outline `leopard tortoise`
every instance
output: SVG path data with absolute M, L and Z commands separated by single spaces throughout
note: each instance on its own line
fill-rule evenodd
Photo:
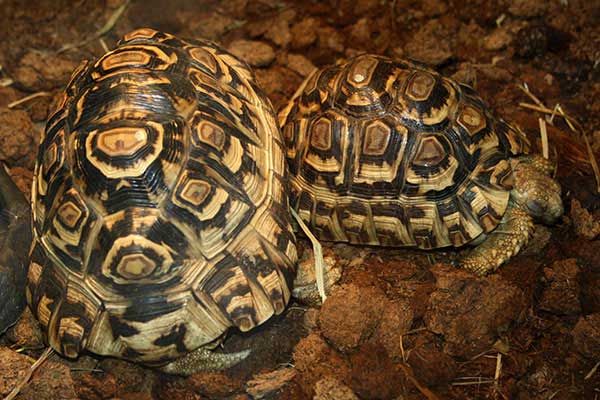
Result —
M 550 223 L 563 213 L 559 184 L 551 178 L 552 164 L 541 156 L 529 155 L 529 144 L 523 135 L 501 119 L 495 117 L 472 88 L 448 79 L 417 63 L 371 55 L 362 55 L 340 64 L 315 71 L 302 85 L 289 103 L 279 114 L 291 179 L 290 204 L 320 239 L 370 245 L 405 246 L 428 249 L 475 244 L 479 245 L 458 263 L 479 274 L 489 274 L 527 243 L 535 218 Z
M 288 208 L 283 143 L 273 109 L 246 65 L 213 43 L 201 40 L 181 40 L 171 35 L 149 29 L 141 29 L 126 35 L 116 48 L 92 63 L 85 63 L 73 73 L 57 111 L 50 117 L 40 144 L 32 192 L 33 238 L 26 291 L 27 303 L 45 331 L 50 345 L 63 356 L 74 357 L 85 351 L 163 367 L 166 372 L 187 374 L 199 369 L 223 368 L 238 362 L 247 352 L 227 354 L 212 351 L 230 326 L 246 332 L 283 311 L 288 302 L 296 269 L 297 254 Z M 4 199 L 11 190 L 4 177 L 2 188 Z

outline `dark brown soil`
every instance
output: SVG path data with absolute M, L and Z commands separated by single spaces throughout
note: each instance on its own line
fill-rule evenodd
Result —
M 449 266 L 456 252 L 429 253 L 326 244 L 326 250 L 345 266 L 340 284 L 320 309 L 293 304 L 285 314 L 248 334 L 232 333 L 225 343 L 225 351 L 253 348 L 251 358 L 231 370 L 179 378 L 117 360 L 98 359 L 87 355 L 73 362 L 54 356 L 41 367 L 17 398 L 34 400 L 68 398 L 97 399 L 311 399 L 597 399 L 600 394 L 600 313 L 600 200 L 585 143 L 580 133 L 573 133 L 563 118 L 557 116 L 547 125 L 552 158 L 556 159 L 567 212 L 561 223 L 549 228 L 539 227 L 530 246 L 494 275 L 481 279 Z M 217 41 L 253 66 L 260 83 L 279 109 L 312 69 L 366 51 L 397 57 L 411 57 L 430 64 L 443 73 L 473 85 L 498 114 L 522 127 L 539 151 L 539 118 L 544 115 L 519 105 L 534 102 L 517 86 L 524 84 L 551 110 L 557 104 L 582 125 L 597 159 L 600 154 L 600 2 L 581 0 L 557 1 L 530 0 L 504 1 L 327 0 L 323 1 L 260 0 L 202 1 L 132 1 L 106 35 L 63 51 L 64 46 L 85 42 L 109 20 L 124 0 L 42 1 L 0 1 L 0 158 L 8 164 L 22 191 L 29 191 L 37 142 L 44 122 L 74 68 L 83 60 L 98 57 L 128 31 L 146 26 L 189 37 L 199 36 Z M 0 346 L 0 397 L 7 395 L 41 351 L 12 344 L 27 328 L 3 338 L 5 346 Z M 38 95 L 9 109 L 8 104 L 32 94 Z

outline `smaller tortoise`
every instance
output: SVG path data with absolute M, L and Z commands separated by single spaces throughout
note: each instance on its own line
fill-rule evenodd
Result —
M 303 84 L 290 102 L 279 114 L 285 142 L 291 178 L 291 205 L 320 239 L 370 245 L 403 246 L 431 249 L 477 243 L 477 248 L 460 261 L 462 266 L 479 274 L 485 274 L 495 270 L 527 243 L 535 218 L 550 224 L 563 213 L 559 184 L 550 176 L 553 169 L 549 161 L 539 156 L 529 154 L 529 145 L 524 136 L 502 120 L 494 117 L 474 90 L 413 62 L 363 54 L 343 64 L 316 70 Z
M 74 72 L 58 110 L 49 119 L 39 149 L 32 192 L 33 240 L 26 293 L 29 306 L 45 332 L 52 347 L 61 354 L 73 358 L 86 351 L 152 365 L 163 365 L 166 372 L 187 374 L 199 369 L 221 369 L 240 361 L 248 352 L 225 354 L 211 351 L 231 326 L 246 332 L 283 311 L 290 298 L 298 263 L 288 204 L 283 143 L 273 109 L 247 65 L 209 41 L 181 40 L 169 34 L 143 28 L 126 35 L 117 48 Z M 16 189 L 3 169 L 0 173 L 0 204 L 9 218 L 0 222 L 14 234 L 6 239 L 11 250 L 26 257 L 28 233 L 21 221 L 29 220 Z M 16 264 L 13 277 L 0 267 L 2 293 L 24 291 L 24 268 Z M 0 322 L 10 324 L 23 300 L 19 300 Z

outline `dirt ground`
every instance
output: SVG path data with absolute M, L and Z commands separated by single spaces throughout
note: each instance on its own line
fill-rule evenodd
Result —
M 288 399 L 600 399 L 600 203 L 589 152 L 600 158 L 600 2 L 581 0 L 460 1 L 362 0 L 286 1 L 280 0 L 180 1 L 40 1 L 0 0 L 0 159 L 6 161 L 22 190 L 28 193 L 39 135 L 62 87 L 81 60 L 96 58 L 130 30 L 147 26 L 182 36 L 211 38 L 250 63 L 276 108 L 281 107 L 311 70 L 349 56 L 367 52 L 417 59 L 456 79 L 473 85 L 498 114 L 524 128 L 535 147 L 540 150 L 539 118 L 546 120 L 551 156 L 558 164 L 557 177 L 563 187 L 566 215 L 555 227 L 538 226 L 531 244 L 497 273 L 482 279 L 449 266 L 457 252 L 419 252 L 325 244 L 325 255 L 344 269 L 341 281 L 321 308 L 292 303 L 286 313 L 246 335 L 233 332 L 224 344 L 224 351 L 254 348 L 248 360 L 229 371 L 196 374 L 188 378 L 174 377 L 117 360 L 84 356 L 72 362 L 53 355 L 23 388 L 18 399 Z M 0 351 L 0 396 L 6 396 L 44 349 L 22 341 L 28 329 L 26 323 L 4 337 Z

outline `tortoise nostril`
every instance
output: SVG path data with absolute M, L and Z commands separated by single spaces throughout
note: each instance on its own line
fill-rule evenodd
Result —
M 532 214 L 537 216 L 542 215 L 545 211 L 547 207 L 545 203 L 538 200 L 528 200 L 526 203 L 527 208 L 531 211 Z

